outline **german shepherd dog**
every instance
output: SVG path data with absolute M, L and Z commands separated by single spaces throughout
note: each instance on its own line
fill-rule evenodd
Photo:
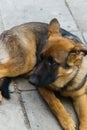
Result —
M 42 96 L 48 104 L 51 109 L 56 116 L 59 121 L 61 125 L 64 130 L 76 130 L 75 125 L 72 120 L 70 116 L 68 115 L 63 106 L 57 97 L 55 96 L 53 91 L 58 91 L 64 96 L 71 97 L 73 100 L 74 105 L 78 116 L 80 125 L 79 126 L 79 130 L 87 130 L 87 97 L 86 93 L 87 83 L 86 79 L 87 71 L 87 48 L 84 46 L 83 46 L 81 41 L 74 36 L 70 35 L 63 35 L 63 33 L 61 33 L 61 31 L 59 23 L 56 19 L 53 19 L 48 26 L 48 35 L 46 41 L 45 40 L 46 43 L 42 50 L 40 54 L 40 62 L 38 63 L 36 68 L 32 74 L 29 79 L 30 82 L 35 85 L 38 86 L 39 91 Z
M 43 23 L 33 22 L 24 24 L 14 27 L 11 29 L 3 32 L 0 36 L 0 89 L 1 91 L 0 96 L 0 100 L 2 100 L 2 95 L 7 98 L 9 98 L 8 87 L 9 84 L 11 80 L 11 78 L 16 77 L 22 75 L 30 75 L 29 81 L 37 86 L 40 93 L 48 104 L 57 118 L 61 125 L 64 130 L 75 130 L 75 123 L 66 111 L 63 106 L 59 100 L 54 94 L 52 90 L 60 91 L 60 92 L 66 96 L 69 96 L 73 98 L 76 110 L 78 114 L 80 122 L 80 130 L 86 130 L 87 128 L 87 111 L 86 96 L 85 92 L 86 86 L 86 61 L 87 63 L 86 56 L 87 50 L 82 44 L 81 46 L 81 42 L 77 37 L 70 33 L 60 28 L 58 21 L 54 18 L 49 24 Z

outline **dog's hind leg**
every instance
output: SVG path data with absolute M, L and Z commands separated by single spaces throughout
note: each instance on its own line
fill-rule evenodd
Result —
M 74 104 L 76 111 L 78 115 L 80 126 L 79 125 L 79 130 L 87 130 L 87 95 L 85 94 L 84 94 L 80 96 L 75 99 L 74 100 Z
M 74 122 L 67 112 L 66 111 L 60 101 L 55 95 L 52 91 L 46 88 L 38 88 L 39 91 L 41 95 L 51 109 L 52 111 L 53 112 L 60 123 L 64 130 L 75 130 L 75 126 Z
M 16 57 L 16 59 L 14 58 L 12 59 L 7 62 L 2 64 L 1 62 L 0 67 L 0 79 L 6 77 L 15 77 L 23 74 L 28 72 L 28 67 L 25 66 L 25 63 L 20 61 L 20 58 L 17 59 Z
M 0 82 L 0 88 L 1 94 L 0 92 L 1 97 L 3 96 L 4 98 L 9 99 L 10 99 L 9 86 L 9 85 L 11 82 L 11 78 L 6 78 L 8 77 L 1 79 Z M 0 97 L 1 101 L 2 99 L 2 98 L 1 99 Z
M 5 99 L 10 99 L 9 89 L 9 85 L 11 81 L 11 78 L 4 78 L 0 79 L 0 103 L 2 101 L 2 97 L 7 98 Z
M 4 65 L 0 64 L 0 103 L 2 100 L 2 96 L 3 96 L 8 99 L 10 98 L 8 90 L 8 85 L 6 81 L 7 81 L 7 78 L 4 78 L 7 76 L 7 72 L 8 72 Z
M 2 101 L 2 96 L 6 98 L 7 99 L 11 98 L 10 97 L 9 92 L 9 85 L 11 81 L 11 77 L 15 77 L 19 75 L 25 71 L 23 68 L 24 68 L 24 66 L 21 70 L 21 64 L 18 63 L 20 62 L 15 62 L 15 60 L 11 60 L 6 63 L 0 64 L 0 101 Z

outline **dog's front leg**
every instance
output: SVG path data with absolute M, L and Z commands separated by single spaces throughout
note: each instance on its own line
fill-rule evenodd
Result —
M 74 122 L 67 112 L 66 111 L 60 101 L 55 95 L 52 91 L 46 88 L 40 88 L 38 89 L 40 93 L 43 98 L 47 103 L 51 109 L 53 113 L 54 113 L 61 125 L 63 129 L 64 130 L 75 130 L 75 126 Z
M 82 95 L 78 97 L 75 99 L 74 100 L 74 104 L 76 111 L 78 115 L 79 121 L 80 123 L 79 130 L 87 130 L 87 95 L 85 94 L 83 95 Z

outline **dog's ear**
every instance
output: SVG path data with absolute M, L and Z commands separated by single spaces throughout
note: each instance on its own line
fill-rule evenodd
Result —
M 72 48 L 72 52 L 83 52 L 86 56 L 87 54 L 87 48 L 82 45 L 83 44 L 76 43 L 73 49 Z
M 60 34 L 60 25 L 57 19 L 55 17 L 54 20 L 53 18 L 49 24 L 48 29 L 49 35 L 57 33 L 58 34 Z

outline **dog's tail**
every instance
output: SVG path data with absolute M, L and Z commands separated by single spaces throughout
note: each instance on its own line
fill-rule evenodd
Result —
M 0 80 L 0 90 L 3 97 L 7 99 L 10 99 L 9 86 L 9 85 L 11 82 L 11 78 L 4 78 Z

